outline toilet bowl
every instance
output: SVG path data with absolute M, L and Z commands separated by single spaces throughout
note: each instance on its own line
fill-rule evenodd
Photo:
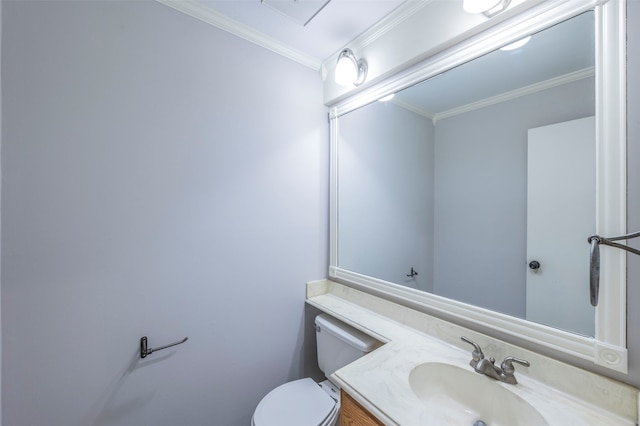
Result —
M 304 378 L 283 384 L 269 392 L 258 404 L 252 418 L 252 426 L 335 426 L 338 422 L 340 404 L 339 399 L 339 388 L 328 379 L 318 384 L 310 378 Z M 321 314 L 315 318 L 318 364 L 327 378 L 339 369 L 378 347 L 382 344 L 369 336 L 325 314 Z
M 252 426 L 301 426 L 305 425 L 322 426 L 331 426 L 335 425 L 339 412 L 339 404 L 314 381 L 310 378 L 305 378 L 283 384 L 270 392 L 259 402 L 252 419 Z

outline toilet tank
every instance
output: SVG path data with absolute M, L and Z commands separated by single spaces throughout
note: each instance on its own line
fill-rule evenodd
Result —
M 379 347 L 381 343 L 375 339 L 356 329 L 326 314 L 321 314 L 315 318 L 318 362 L 320 368 L 327 378 L 336 371 L 366 354 Z

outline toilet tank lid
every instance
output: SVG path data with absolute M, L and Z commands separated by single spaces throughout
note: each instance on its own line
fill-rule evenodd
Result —
M 370 352 L 382 345 L 380 342 L 374 338 L 346 324 L 327 314 L 320 314 L 315 319 L 316 326 L 340 339 L 350 345 L 363 352 Z

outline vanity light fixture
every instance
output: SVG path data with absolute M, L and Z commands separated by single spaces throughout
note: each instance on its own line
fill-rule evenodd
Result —
M 517 49 L 523 46 L 528 43 L 531 39 L 531 35 L 521 39 L 502 47 L 499 49 L 505 51 L 509 51 Z
M 486 17 L 491 17 L 505 10 L 509 5 L 511 0 L 463 0 L 463 9 L 468 13 L 474 14 L 483 13 Z
M 367 65 L 365 60 L 363 59 L 358 60 L 351 49 L 345 48 L 339 54 L 335 70 L 335 80 L 337 84 L 345 86 L 350 85 L 360 86 L 365 80 L 367 72 Z

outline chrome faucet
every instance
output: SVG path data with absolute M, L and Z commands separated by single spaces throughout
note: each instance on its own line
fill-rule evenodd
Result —
M 476 372 L 508 384 L 518 384 L 514 374 L 515 372 L 514 362 L 521 365 L 528 367 L 531 365 L 528 361 L 509 356 L 504 359 L 500 366 L 495 366 L 495 358 L 485 358 L 480 346 L 466 337 L 462 336 L 461 340 L 472 345 L 474 349 L 472 353 L 472 359 L 469 364 L 473 367 Z
M 517 381 L 514 375 L 515 371 L 515 367 L 513 366 L 513 362 L 514 362 L 523 366 L 527 367 L 531 366 L 529 362 L 525 360 L 509 356 L 502 361 L 501 366 L 502 371 L 500 377 L 500 381 L 510 384 L 517 384 Z

